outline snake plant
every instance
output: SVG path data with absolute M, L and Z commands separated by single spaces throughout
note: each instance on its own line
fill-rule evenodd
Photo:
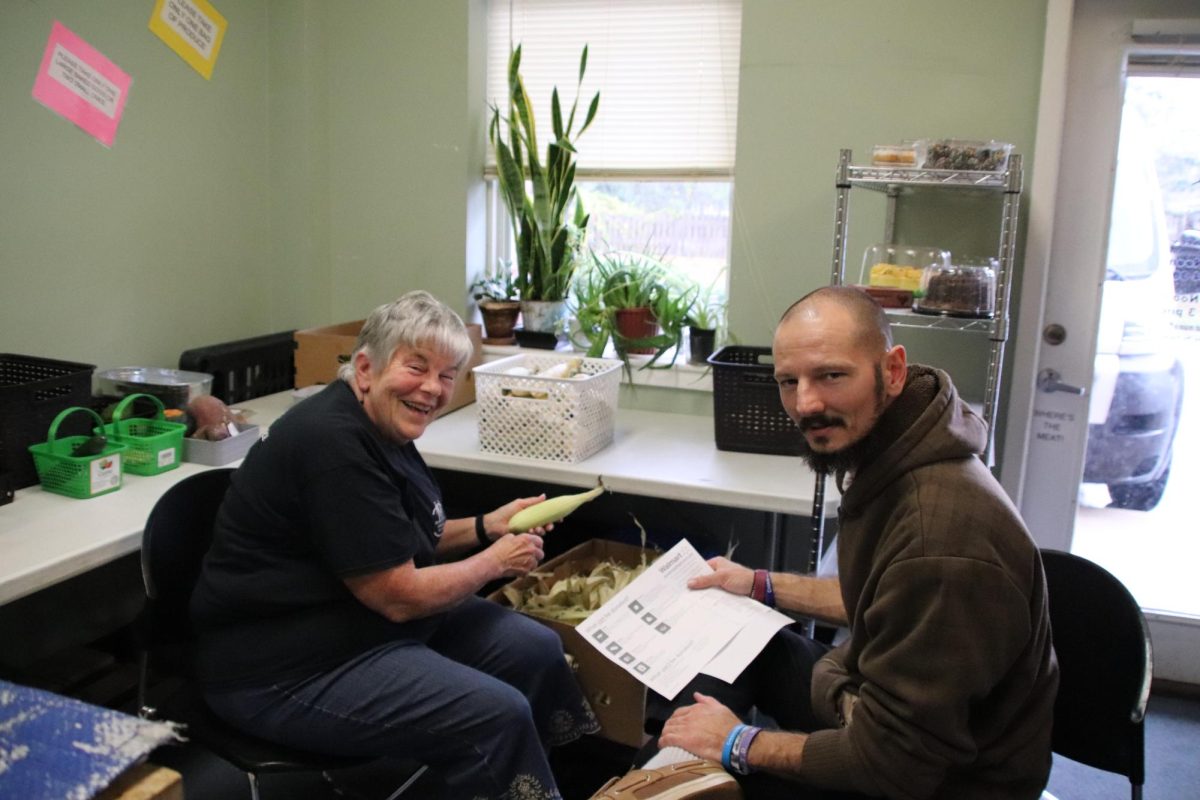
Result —
M 599 92 L 592 98 L 579 131 L 574 131 L 580 89 L 586 70 L 588 47 L 582 49 L 575 98 L 564 126 L 557 86 L 552 93 L 552 121 L 554 140 L 548 143 L 544 164 L 540 155 L 532 107 L 520 74 L 521 45 L 510 53 L 508 72 L 509 92 L 507 114 L 502 118 L 500 107 L 493 106 L 488 138 L 495 151 L 500 192 L 510 216 L 516 246 L 517 286 L 522 300 L 565 300 L 581 250 L 588 219 L 575 188 L 576 154 L 575 141 L 591 124 L 598 110 Z

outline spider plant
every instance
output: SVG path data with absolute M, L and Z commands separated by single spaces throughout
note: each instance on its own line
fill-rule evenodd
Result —
M 632 369 L 629 357 L 631 350 L 646 348 L 652 350 L 649 360 L 640 368 L 663 367 L 673 364 L 677 356 L 690 311 L 699 293 L 699 286 L 676 275 L 666 263 L 650 252 L 612 251 L 601 253 L 591 251 L 586 268 L 581 269 L 573 285 L 572 306 L 579 328 L 572 340 L 577 347 L 586 347 L 588 357 L 602 356 L 611 338 L 618 358 L 623 361 L 627 375 L 631 375 Z M 634 337 L 623 335 L 617 327 L 617 311 L 636 308 L 648 308 L 657 322 L 658 332 L 645 336 Z M 658 363 L 669 351 L 671 360 L 666 365 Z

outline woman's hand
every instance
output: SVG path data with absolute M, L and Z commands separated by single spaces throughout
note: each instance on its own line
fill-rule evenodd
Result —
M 741 720 L 728 708 L 712 697 L 696 692 L 694 696 L 696 704 L 677 709 L 665 723 L 658 742 L 660 748 L 671 746 L 679 747 L 699 757 L 720 762 L 724 744 L 730 732 Z
M 752 569 L 739 565 L 723 557 L 714 557 L 707 562 L 714 572 L 694 577 L 688 580 L 687 584 L 689 589 L 700 589 L 716 586 L 732 594 L 749 596 L 753 587 L 754 573 Z
M 500 574 L 496 577 L 518 577 L 526 574 L 540 564 L 544 557 L 542 537 L 530 533 L 506 534 L 494 542 L 483 554 L 496 560 Z
M 519 498 L 510 502 L 491 512 L 484 515 L 484 526 L 487 533 L 494 538 L 509 533 L 509 520 L 518 512 L 528 507 L 544 501 L 546 497 L 545 493 L 534 497 Z M 552 523 L 544 526 L 530 529 L 528 532 L 542 537 L 554 527 Z

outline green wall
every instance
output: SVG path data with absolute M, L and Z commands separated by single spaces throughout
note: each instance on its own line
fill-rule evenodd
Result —
M 731 276 L 731 326 L 746 343 L 769 343 L 773 324 L 791 301 L 831 279 L 836 171 L 840 148 L 851 148 L 855 163 L 869 163 L 871 146 L 917 137 L 992 138 L 1014 143 L 1019 152 L 1030 153 L 1034 139 L 1046 0 L 1012 0 L 1002 3 L 955 0 L 927 0 L 904 2 L 793 0 L 747 0 L 744 10 Z M 863 190 L 850 191 L 850 237 L 846 258 L 846 278 L 857 281 L 864 248 L 883 238 L 883 197 Z M 943 211 L 937 217 L 957 245 L 972 222 Z M 993 252 L 997 244 L 990 228 L 979 234 Z
M 266 332 L 273 322 L 268 313 L 271 250 L 268 226 L 267 6 L 256 0 L 220 0 L 220 9 L 231 21 L 212 82 L 204 79 L 147 29 L 153 3 L 54 0 L 0 3 L 0 351 L 77 360 L 109 366 L 121 363 L 174 362 L 186 347 Z M 46 40 L 57 19 L 134 78 L 113 148 L 108 149 L 33 99 L 31 92 Z
M 408 288 L 427 288 L 466 312 L 466 276 L 483 267 L 484 0 L 353 0 L 221 0 L 215 4 L 230 24 L 211 82 L 204 80 L 146 28 L 154 2 L 95 3 L 90 0 L 0 3 L 0 350 L 97 363 L 173 365 L 183 349 L 262 333 L 353 319 Z M 1004 139 L 1028 154 L 1034 138 L 1045 0 L 996 2 L 936 0 L 745 0 L 732 256 L 731 325 L 745 344 L 768 344 L 773 321 L 791 300 L 828 280 L 831 258 L 835 169 L 839 147 L 851 147 L 861 161 L 872 145 L 922 135 Z M 131 74 L 135 79 L 114 148 L 108 150 L 30 98 L 33 80 L 51 24 L 57 18 Z M 864 247 L 882 236 L 882 202 L 855 197 L 847 265 L 855 275 Z M 915 357 L 936 362 L 963 348 L 934 340 L 913 347 Z

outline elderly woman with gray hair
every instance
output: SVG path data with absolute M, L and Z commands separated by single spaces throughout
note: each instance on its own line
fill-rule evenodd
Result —
M 190 607 L 199 636 L 198 666 L 211 709 L 231 723 L 273 741 L 322 753 L 419 758 L 440 773 L 451 798 L 558 798 L 545 749 L 599 729 L 577 686 L 555 633 L 476 594 L 494 579 L 524 575 L 543 560 L 542 529 L 521 535 L 508 532 L 511 515 L 543 498 L 521 498 L 474 518 L 446 520 L 437 483 L 413 444 L 447 401 L 473 346 L 458 315 L 425 291 L 413 291 L 371 312 L 339 380 L 287 411 L 233 474 Z

